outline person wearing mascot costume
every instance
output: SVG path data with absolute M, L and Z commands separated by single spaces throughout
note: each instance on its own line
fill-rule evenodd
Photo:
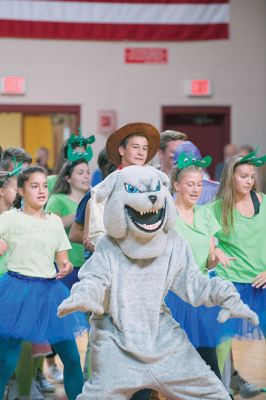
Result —
M 99 202 L 106 200 L 104 212 L 104 222 L 107 234 L 100 239 L 93 255 L 80 270 L 79 275 L 80 281 L 73 286 L 70 297 L 62 302 L 58 309 L 58 315 L 61 317 L 77 310 L 93 312 L 90 320 L 91 328 L 91 353 L 92 377 L 85 384 L 77 400 L 129 400 L 135 392 L 143 388 L 150 388 L 160 392 L 168 398 L 190 400 L 198 399 L 231 400 L 222 384 L 189 342 L 185 333 L 174 320 L 164 303 L 164 297 L 170 289 L 184 300 L 195 306 L 203 304 L 207 306 L 220 305 L 222 308 L 218 316 L 220 323 L 231 317 L 245 318 L 258 325 L 258 316 L 240 300 L 239 295 L 231 283 L 217 278 L 209 279 L 202 274 L 194 262 L 189 245 L 174 230 L 176 215 L 175 205 L 168 189 L 169 181 L 166 175 L 152 167 L 131 166 L 111 173 L 100 185 L 96 195 Z

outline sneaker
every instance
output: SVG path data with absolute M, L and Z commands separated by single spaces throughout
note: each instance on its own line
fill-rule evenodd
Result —
M 38 384 L 38 388 L 39 388 L 41 392 L 51 393 L 55 392 L 56 388 L 54 384 L 51 383 L 41 371 L 37 371 L 36 380 Z
M 230 385 L 236 395 L 238 392 L 242 398 L 245 399 L 252 398 L 260 394 L 261 390 L 255 385 L 248 382 L 243 378 L 241 377 L 237 371 L 234 371 L 233 375 L 232 373 L 231 381 Z
M 13 380 L 13 379 L 9 381 L 8 385 L 7 396 L 7 400 L 18 400 L 19 398 L 18 385 L 17 380 Z
M 55 365 L 57 364 L 54 364 L 48 367 L 48 374 L 47 374 L 50 379 L 57 383 L 63 383 L 63 379 L 64 380 L 62 371 Z
M 32 380 L 30 396 L 31 400 L 44 400 L 44 397 L 40 391 L 38 384 L 36 380 Z

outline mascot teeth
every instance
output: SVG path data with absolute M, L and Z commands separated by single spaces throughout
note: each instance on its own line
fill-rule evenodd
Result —
M 137 228 L 143 231 L 152 232 L 154 232 L 159 229 L 162 225 L 164 221 L 165 215 L 165 205 L 159 209 L 152 208 L 152 209 L 145 211 L 138 211 L 131 207 L 127 205 L 125 207 L 127 213 L 131 220 Z
M 161 221 L 156 222 L 158 223 L 148 225 L 146 224 L 139 224 L 139 226 L 145 230 L 152 231 L 157 230 L 161 223 Z

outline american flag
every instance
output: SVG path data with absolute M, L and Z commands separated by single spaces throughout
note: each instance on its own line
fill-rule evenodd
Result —
M 125 1 L 107 0 L 103 1 L 69 0 L 0 0 L 0 37 L 33 38 L 85 40 L 99 40 L 168 41 L 228 39 L 230 5 L 228 0 L 158 0 L 152 1 L 148 0 L 136 1 L 138 0 Z

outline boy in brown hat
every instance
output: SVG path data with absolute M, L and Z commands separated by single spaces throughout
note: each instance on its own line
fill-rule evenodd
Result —
M 136 123 L 130 123 L 125 125 L 109 136 L 106 145 L 107 154 L 109 159 L 120 168 L 132 165 L 143 165 L 149 162 L 154 156 L 159 148 L 160 140 L 160 135 L 157 129 L 149 123 L 138 122 Z

